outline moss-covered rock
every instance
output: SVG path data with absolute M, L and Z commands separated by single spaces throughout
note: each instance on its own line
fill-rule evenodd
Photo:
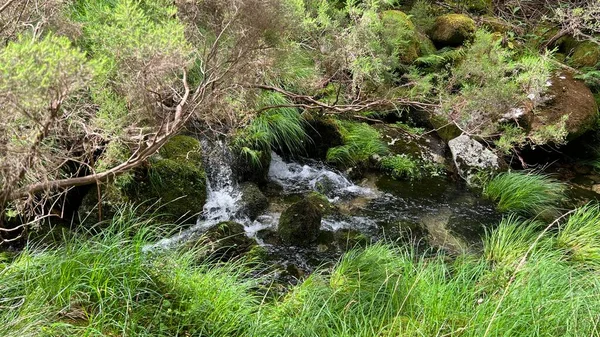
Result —
M 577 68 L 589 67 L 593 67 L 597 65 L 600 61 L 600 45 L 590 41 L 584 41 L 576 46 L 573 51 L 570 61 L 571 65 Z
M 481 14 L 490 14 L 493 10 L 493 0 L 459 0 L 458 4 L 470 12 Z
M 221 260 L 229 260 L 233 258 L 238 257 L 250 251 L 256 245 L 256 241 L 254 239 L 247 237 L 243 225 L 232 221 L 225 222 L 222 222 L 210 228 L 203 236 L 203 247 L 208 248 L 208 253 L 211 257 L 215 257 Z
M 476 28 L 474 20 L 467 16 L 462 14 L 448 14 L 436 18 L 435 24 L 428 33 L 429 36 L 436 46 L 441 47 L 454 47 L 459 46 L 468 41 L 473 40 L 475 34 Z
M 310 192 L 306 197 L 309 201 L 313 203 L 315 206 L 321 210 L 322 215 L 329 215 L 334 213 L 338 210 L 337 209 L 329 200 L 326 196 L 318 192 Z
M 284 211 L 281 215 L 278 226 L 278 233 L 283 243 L 287 245 L 298 246 L 308 246 L 316 242 L 321 227 L 322 211 L 315 203 L 308 198 L 305 198 L 293 204 Z
M 201 212 L 206 201 L 206 176 L 203 167 L 200 141 L 188 136 L 176 136 L 167 143 L 159 152 L 159 156 L 152 158 L 148 172 L 147 177 L 132 187 L 127 193 L 133 203 L 160 201 L 160 213 L 172 219 L 178 219 L 183 216 L 195 214 Z
M 258 154 L 258 162 L 251 160 L 248 156 L 241 154 L 237 157 L 233 169 L 234 171 L 241 181 L 246 181 L 253 182 L 261 186 L 268 184 L 268 173 L 272 157 L 270 151 L 260 151 Z
M 551 84 L 546 95 L 550 98 L 543 106 L 537 108 L 536 111 L 531 113 L 531 129 L 528 136 L 535 142 L 541 144 L 550 142 L 557 143 L 573 139 L 594 128 L 596 125 L 598 110 L 598 106 L 591 91 L 582 81 L 574 79 L 573 74 L 568 72 L 564 72 L 556 75 L 550 80 Z
M 412 62 L 419 57 L 421 49 L 417 31 L 409 16 L 403 12 L 395 10 L 388 10 L 381 13 L 381 18 L 383 26 L 382 36 L 384 44 L 388 50 L 392 55 L 397 55 L 401 63 L 408 64 Z
M 267 198 L 261 191 L 256 184 L 250 182 L 246 182 L 241 185 L 241 189 L 242 195 L 240 202 L 241 206 L 241 212 L 252 220 L 256 219 L 260 215 L 268 208 L 269 202 Z

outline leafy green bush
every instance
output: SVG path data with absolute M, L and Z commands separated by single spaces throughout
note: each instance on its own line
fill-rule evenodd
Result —
M 387 144 L 381 140 L 381 136 L 377 130 L 367 124 L 344 121 L 340 121 L 338 124 L 344 141 L 344 145 L 328 149 L 327 161 L 344 166 L 349 166 L 362 164 L 363 165 L 367 164 L 372 155 L 384 155 L 388 153 Z
M 515 212 L 524 215 L 535 216 L 544 213 L 550 215 L 557 212 L 557 208 L 565 197 L 566 186 L 562 183 L 554 179 L 547 175 L 521 172 L 506 172 L 498 175 L 488 182 L 483 191 L 484 196 L 498 203 L 498 209 L 503 212 Z

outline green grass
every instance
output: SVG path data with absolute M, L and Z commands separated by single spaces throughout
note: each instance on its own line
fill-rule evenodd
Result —
M 565 197 L 565 185 L 547 175 L 522 172 L 506 172 L 498 175 L 488 182 L 483 191 L 484 196 L 498 203 L 497 209 L 503 212 L 513 212 L 528 216 L 547 215 L 555 215 L 557 212 L 557 208 Z
M 597 313 L 600 309 L 600 282 L 594 269 L 589 269 L 590 258 L 574 258 L 573 246 L 588 245 L 590 233 L 600 233 L 600 206 L 590 205 L 575 211 L 563 226 L 553 223 L 549 231 L 541 231 L 547 224 L 520 219 L 515 216 L 508 217 L 485 236 L 483 255 L 464 254 L 453 258 L 431 252 L 422 254 L 410 249 L 381 243 L 346 253 L 333 269 L 316 272 L 284 295 L 264 297 L 257 290 L 258 280 L 250 276 L 251 267 L 240 262 L 212 264 L 200 258 L 201 251 L 157 251 L 146 253 L 141 248 L 155 237 L 147 223 L 135 224 L 131 216 L 122 216 L 101 234 L 77 236 L 54 248 L 29 247 L 10 262 L 0 265 L 0 336 L 343 336 L 595 336 L 600 334 Z
M 305 129 L 305 121 L 303 117 L 297 109 L 292 107 L 279 107 L 266 110 L 260 114 L 242 131 L 236 136 L 233 142 L 235 148 L 239 154 L 256 167 L 262 166 L 262 152 L 274 150 L 278 150 L 290 153 L 299 153 L 304 149 L 304 145 L 308 138 Z M 263 92 L 259 97 L 256 107 L 258 110 L 272 106 L 284 106 L 292 103 L 281 94 L 272 92 Z
M 376 129 L 365 123 L 358 123 L 346 121 L 338 121 L 338 125 L 344 141 L 343 145 L 328 149 L 327 155 L 327 161 L 333 163 L 343 166 L 366 165 L 372 155 L 385 155 L 389 151 L 386 143 L 382 141 L 380 133 Z
M 557 248 L 565 250 L 565 252 L 570 259 L 596 268 L 600 267 L 600 206 L 596 204 L 589 204 L 575 211 L 561 230 L 556 240 L 556 244 Z
M 383 170 L 389 172 L 391 176 L 397 179 L 407 179 L 412 180 L 420 178 L 422 175 L 419 162 L 410 157 L 406 155 L 395 155 L 393 156 L 387 156 L 382 159 L 380 164 Z

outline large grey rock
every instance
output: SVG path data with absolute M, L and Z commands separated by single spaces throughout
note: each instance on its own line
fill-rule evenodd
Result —
M 462 135 L 449 141 L 448 143 L 455 165 L 460 176 L 471 186 L 477 186 L 477 176 L 482 173 L 490 173 L 496 171 L 500 168 L 500 165 L 498 156 L 478 142 L 466 135 Z

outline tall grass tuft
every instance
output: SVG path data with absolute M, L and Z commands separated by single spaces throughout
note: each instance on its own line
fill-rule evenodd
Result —
M 565 197 L 566 186 L 562 183 L 554 179 L 547 175 L 521 172 L 506 172 L 498 175 L 489 182 L 484 189 L 483 194 L 488 198 L 498 203 L 497 208 L 503 212 L 514 212 L 526 216 L 549 215 L 553 215 L 557 214 L 557 208 Z
M 589 204 L 576 210 L 569 218 L 566 223 L 561 229 L 556 239 L 556 246 L 560 249 L 564 250 L 568 257 L 573 260 L 596 268 L 600 267 L 600 205 L 596 204 Z
M 377 130 L 367 124 L 344 121 L 338 121 L 338 125 L 344 141 L 343 145 L 328 149 L 327 161 L 344 166 L 349 166 L 368 163 L 369 158 L 373 155 L 386 155 L 389 151 L 387 145 L 381 140 L 381 136 Z
M 281 107 L 292 104 L 281 93 L 267 92 L 263 92 L 258 99 L 257 105 L 257 109 L 261 109 L 271 107 L 277 107 L 266 110 L 256 117 L 241 133 L 237 135 L 233 143 L 239 154 L 248 160 L 247 161 L 257 167 L 262 166 L 262 158 L 263 152 L 269 152 L 272 150 L 278 150 L 289 153 L 299 153 L 304 149 L 304 145 L 308 138 L 305 129 L 305 120 L 298 110 L 292 107 Z

